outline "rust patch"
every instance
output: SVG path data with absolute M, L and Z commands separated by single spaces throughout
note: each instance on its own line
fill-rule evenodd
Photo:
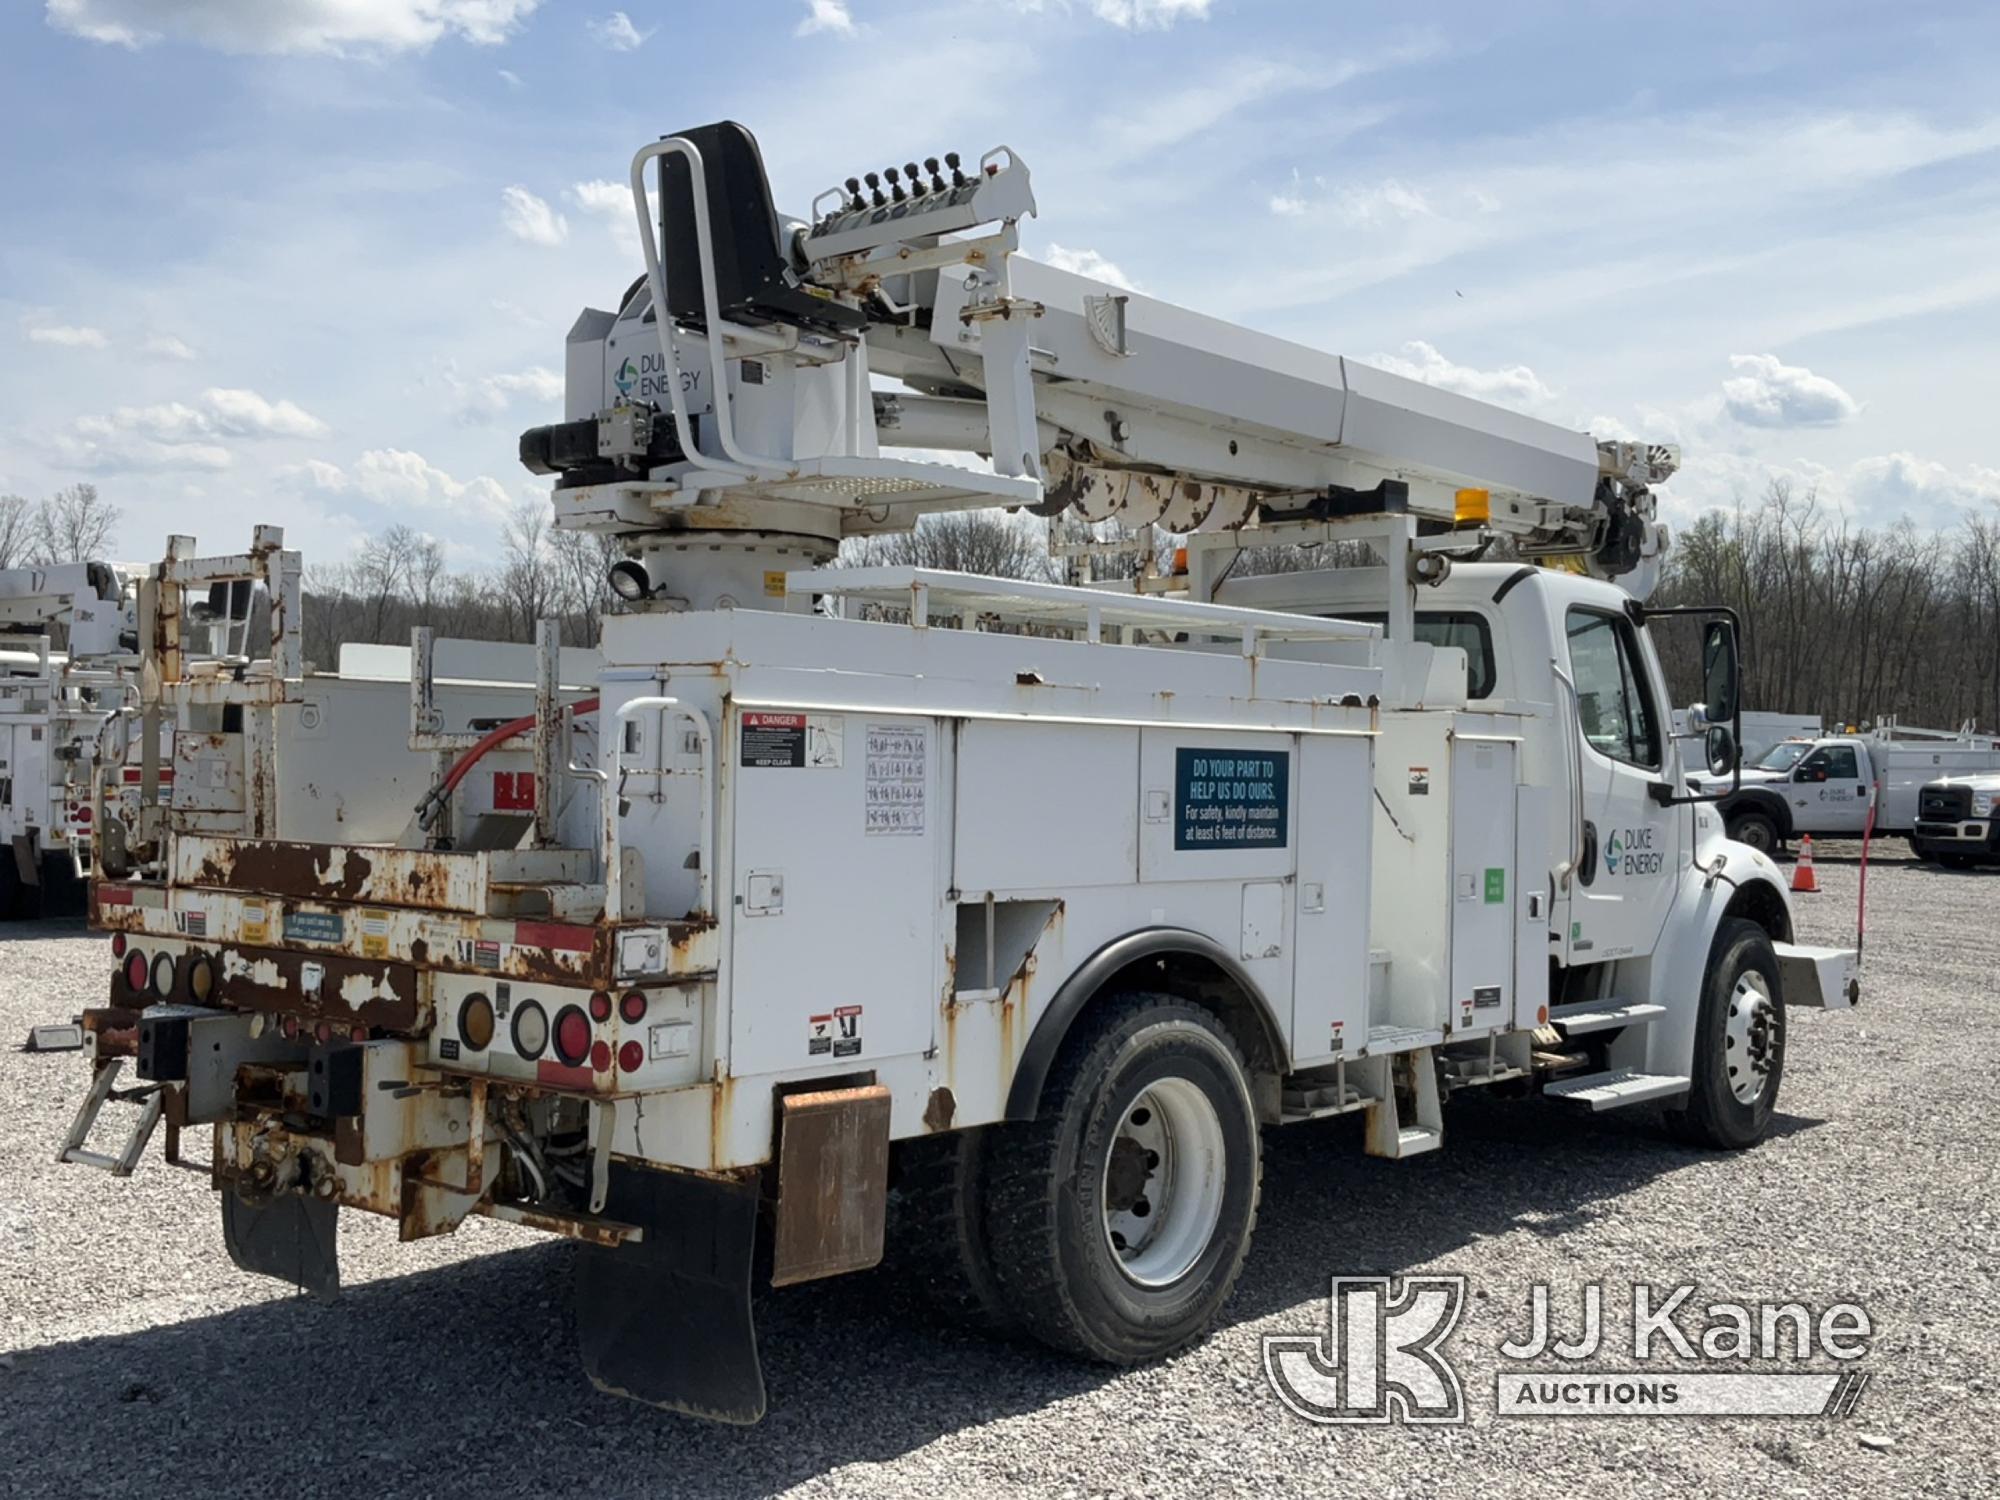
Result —
M 949 1087 L 940 1087 L 932 1091 L 922 1118 L 927 1129 L 933 1132 L 940 1132 L 950 1129 L 955 1113 L 955 1098 Z

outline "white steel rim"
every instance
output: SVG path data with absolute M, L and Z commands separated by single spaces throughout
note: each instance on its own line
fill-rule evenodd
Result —
M 1732 1093 L 1743 1104 L 1754 1104 L 1764 1091 L 1778 1052 L 1778 1020 L 1767 980 L 1761 973 L 1751 970 L 1739 975 L 1731 995 L 1725 1033 L 1725 1065 Z
M 1129 1106 L 1114 1133 L 1104 1169 L 1101 1198 L 1104 1232 L 1115 1259 L 1128 1279 L 1147 1288 L 1174 1283 L 1191 1270 L 1211 1243 L 1221 1218 L 1226 1177 L 1226 1146 L 1221 1118 L 1207 1095 L 1188 1079 L 1168 1078 L 1151 1083 Z

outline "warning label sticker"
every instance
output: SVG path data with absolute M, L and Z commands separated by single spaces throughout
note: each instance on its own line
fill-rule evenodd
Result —
M 383 958 L 387 956 L 390 920 L 387 912 L 379 910 L 364 910 L 361 914 L 361 949 L 364 957 Z
M 864 1007 L 854 1005 L 837 1007 L 827 1013 L 809 1016 L 808 1025 L 808 1056 L 830 1056 L 838 1058 L 858 1056 L 862 1049 L 861 1020 Z
M 870 724 L 866 728 L 865 835 L 918 836 L 924 833 L 927 754 L 927 727 L 923 724 Z
M 841 716 L 797 713 L 755 711 L 742 714 L 739 750 L 740 764 L 747 768 L 838 768 L 843 762 L 844 723 Z

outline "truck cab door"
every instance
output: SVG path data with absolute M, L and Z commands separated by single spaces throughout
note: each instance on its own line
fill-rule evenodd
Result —
M 1837 743 L 1820 746 L 1804 757 L 1793 771 L 1788 791 L 1795 826 L 1799 831 L 1817 834 L 1859 834 L 1864 828 L 1870 792 L 1866 771 L 1858 745 Z
M 1637 631 L 1621 612 L 1582 605 L 1569 607 L 1564 618 L 1569 673 L 1574 687 L 1572 732 L 1580 735 L 1581 804 L 1584 821 L 1582 858 L 1572 876 L 1565 950 L 1571 963 L 1587 963 L 1651 952 L 1670 912 L 1682 850 L 1684 810 L 1655 802 L 1650 788 L 1669 777 L 1669 744 L 1657 673 Z

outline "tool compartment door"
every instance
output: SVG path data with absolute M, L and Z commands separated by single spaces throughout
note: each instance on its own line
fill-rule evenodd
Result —
M 734 783 L 733 939 L 729 988 L 729 1071 L 734 1077 L 821 1067 L 846 1070 L 886 1057 L 923 1052 L 931 1045 L 936 994 L 932 960 L 939 909 L 937 848 L 952 814 L 940 799 L 941 724 L 921 714 L 790 713 L 761 709 L 730 714 L 725 749 Z
M 1515 977 L 1516 809 L 1515 766 L 1517 747 L 1512 741 L 1459 734 L 1451 743 L 1452 780 L 1450 1022 L 1455 1039 L 1512 1026 Z
M 1369 935 L 1373 754 L 1373 739 L 1306 735 L 1299 740 L 1299 798 L 1296 811 L 1297 863 L 1292 1052 L 1295 1067 L 1329 1062 L 1366 1044 L 1369 998 Z

